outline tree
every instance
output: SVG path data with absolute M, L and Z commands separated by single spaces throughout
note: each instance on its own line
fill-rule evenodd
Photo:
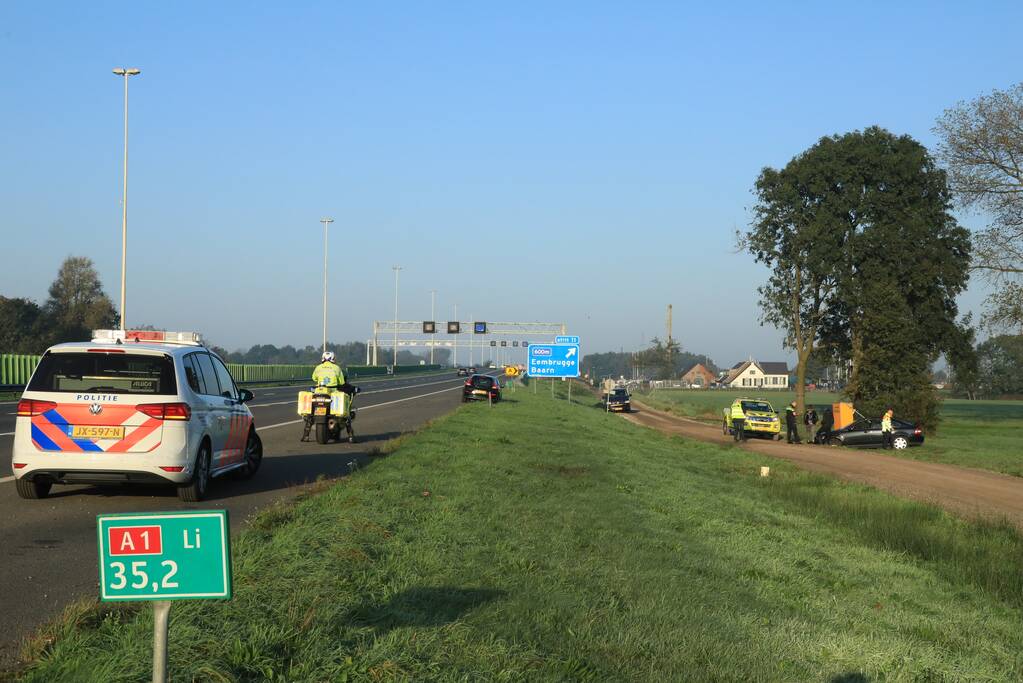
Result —
M 9 298 L 0 296 L 0 352 L 11 353 L 37 354 L 45 350 L 46 344 L 41 333 L 42 312 L 39 306 L 31 300 L 22 298 Z
M 961 102 L 946 111 L 938 120 L 934 130 L 940 140 L 938 154 L 949 170 L 950 184 L 961 206 L 985 211 L 992 218 L 989 226 L 975 236 L 974 266 L 999 288 L 987 299 L 988 309 L 984 322 L 993 329 L 1023 329 L 1023 195 L 1023 82 L 1003 91 L 997 90 L 968 102 Z
M 1013 335 L 1002 335 L 990 338 L 978 346 L 977 351 L 979 362 L 979 382 L 983 392 L 990 397 L 997 397 L 1007 395 L 1023 395 L 1023 336 Z
M 756 184 L 755 221 L 739 243 L 772 270 L 766 285 L 760 288 L 764 322 L 774 324 L 786 332 L 786 344 L 797 352 L 797 391 L 802 393 L 808 361 L 818 346 L 836 361 L 852 363 L 848 395 L 867 411 L 892 404 L 898 412 L 934 424 L 935 400 L 928 373 L 940 353 L 952 347 L 964 332 L 957 321 L 956 297 L 967 283 L 970 248 L 969 234 L 951 216 L 951 196 L 944 171 L 938 169 L 924 147 L 908 136 L 896 136 L 879 127 L 823 138 L 780 171 L 764 169 Z
M 943 352 L 959 347 L 968 330 L 959 321 L 956 299 L 968 283 L 971 246 L 970 234 L 954 219 L 947 176 L 923 146 L 908 136 L 897 136 L 877 127 L 840 137 L 843 152 L 858 168 L 847 209 L 852 219 L 844 244 L 847 262 L 839 272 L 836 302 L 823 333 L 836 350 L 851 359 L 852 368 L 847 392 L 855 404 L 874 410 L 888 405 L 904 416 L 913 417 L 931 429 L 937 423 L 937 398 L 929 381 L 929 370 Z M 876 342 L 879 328 L 885 327 L 888 343 L 902 350 L 898 356 L 887 355 Z
M 91 260 L 86 257 L 68 257 L 62 264 L 54 281 L 49 287 L 49 298 L 44 306 L 48 325 L 56 339 L 60 341 L 85 338 L 94 329 L 110 328 L 118 324 L 118 316 L 111 301 L 103 291 L 101 282 Z
M 774 325 L 785 332 L 784 345 L 796 352 L 796 399 L 799 412 L 803 411 L 808 363 L 814 354 L 821 326 L 834 296 L 842 236 L 846 230 L 847 221 L 838 202 L 828 200 L 836 194 L 836 178 L 842 169 L 834 169 L 836 161 L 831 154 L 831 140 L 825 137 L 814 147 L 793 159 L 780 171 L 770 168 L 763 169 L 755 184 L 757 203 L 754 209 L 755 219 L 747 233 L 736 235 L 739 247 L 750 252 L 756 261 L 770 268 L 769 281 L 758 289 L 761 296 L 761 322 Z

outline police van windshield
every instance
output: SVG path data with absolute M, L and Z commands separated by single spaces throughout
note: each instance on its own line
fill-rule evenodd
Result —
M 774 412 L 772 408 L 768 403 L 761 401 L 742 401 L 741 405 L 744 412 L 748 411 L 757 412 Z
M 173 361 L 170 357 L 125 353 L 74 352 L 70 353 L 49 353 L 42 358 L 27 389 L 31 391 L 74 393 L 83 392 L 95 392 L 123 394 L 177 394 Z

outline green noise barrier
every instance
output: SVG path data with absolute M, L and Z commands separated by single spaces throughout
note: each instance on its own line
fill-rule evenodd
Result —
M 227 366 L 235 380 L 240 383 L 299 381 L 310 380 L 315 365 L 295 364 L 282 364 L 268 365 L 228 363 Z M 41 356 L 17 354 L 0 354 L 0 385 L 13 386 L 23 386 L 27 384 Z M 350 378 L 380 376 L 387 375 L 387 368 L 383 366 L 351 366 L 344 368 Z M 436 363 L 426 365 L 400 365 L 395 367 L 395 374 L 440 370 L 441 366 Z

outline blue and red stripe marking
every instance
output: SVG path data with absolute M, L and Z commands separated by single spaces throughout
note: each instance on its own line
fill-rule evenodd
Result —
M 100 452 L 104 451 L 99 445 L 88 439 L 74 439 L 70 437 L 69 430 L 70 424 L 55 408 L 41 414 L 48 422 L 59 429 L 63 434 L 67 435 L 69 441 L 78 447 L 79 451 Z M 41 449 L 48 450 L 66 450 L 47 435 L 33 422 L 32 429 L 32 438 Z

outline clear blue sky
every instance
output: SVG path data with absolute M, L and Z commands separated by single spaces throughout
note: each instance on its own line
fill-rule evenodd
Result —
M 119 293 L 122 85 L 111 67 L 139 67 L 130 85 L 129 322 L 202 330 L 213 342 L 233 348 L 257 343 L 317 344 L 321 333 L 321 215 L 332 215 L 330 337 L 337 340 L 366 340 L 373 320 L 393 316 L 393 263 L 402 264 L 400 318 L 429 318 L 430 289 L 438 289 L 438 319 L 448 319 L 456 302 L 462 319 L 565 321 L 584 341 L 584 351 L 630 348 L 663 331 L 665 304 L 674 303 L 676 335 L 687 350 L 709 354 L 721 366 L 746 357 L 785 359 L 777 331 L 758 326 L 754 290 L 765 274 L 746 255 L 733 253 L 733 229 L 747 224 L 753 180 L 764 165 L 780 166 L 822 136 L 878 124 L 931 145 L 933 121 L 947 106 L 1019 81 L 1020 2 L 704 3 L 696 10 L 680 2 L 183 3 L 9 2 L 0 5 L 0 129 L 0 225 L 4 244 L 0 294 L 42 300 L 61 260 L 70 254 L 93 257 L 115 302 Z M 975 285 L 961 303 L 977 310 L 985 290 Z M 966 225 L 981 227 L 982 218 L 965 216 Z

